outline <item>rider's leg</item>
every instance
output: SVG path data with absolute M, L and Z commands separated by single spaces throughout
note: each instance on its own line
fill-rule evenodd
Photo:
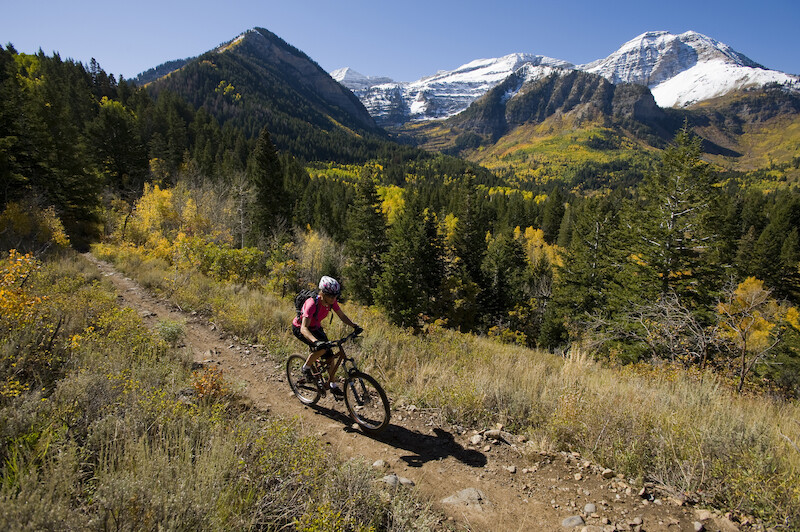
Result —
M 335 376 L 338 370 L 341 361 L 341 357 L 332 356 L 329 361 L 328 368 L 329 378 L 329 383 L 335 383 Z
M 329 385 L 335 381 L 335 377 L 336 369 L 338 369 L 334 367 L 334 357 L 330 357 L 328 363 Z
M 304 367 L 312 367 L 320 357 L 325 353 L 325 348 L 320 350 L 311 352 L 307 358 Z

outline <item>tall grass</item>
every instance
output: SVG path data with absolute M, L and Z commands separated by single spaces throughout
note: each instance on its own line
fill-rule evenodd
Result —
M 14 362 L 0 365 L 0 377 L 5 383 L 14 378 L 19 386 L 2 388 L 0 410 L 0 530 L 280 530 L 403 530 L 417 525 L 428 530 L 438 528 L 439 518 L 425 505 L 406 495 L 387 501 L 374 481 L 376 473 L 362 462 L 340 462 L 317 440 L 305 434 L 294 420 L 267 418 L 242 406 L 218 373 L 193 372 L 187 356 L 144 326 L 136 312 L 118 307 L 112 290 L 82 258 L 75 258 L 45 265 L 25 277 L 25 300 L 32 309 L 12 323 L 7 314 L 0 319 L 0 346 L 5 357 L 14 356 Z M 29 342 L 31 328 L 47 330 L 45 345 Z
M 480 426 L 500 422 L 545 448 L 577 451 L 640 482 L 655 482 L 668 492 L 694 501 L 761 518 L 775 525 L 800 528 L 800 406 L 760 397 L 739 397 L 710 374 L 691 374 L 675 367 L 631 366 L 624 369 L 605 367 L 592 361 L 590 354 L 575 349 L 564 357 L 494 342 L 488 339 L 434 327 L 419 335 L 389 325 L 378 311 L 346 303 L 347 313 L 367 330 L 356 353 L 366 370 L 380 379 L 394 399 L 437 410 L 450 422 Z M 287 331 L 293 312 L 292 302 L 255 290 L 209 283 L 194 275 L 181 290 L 172 293 L 181 306 L 193 300 L 194 290 L 202 290 L 207 301 L 225 301 L 225 306 L 205 305 L 206 310 L 234 333 L 266 343 L 277 359 L 300 347 Z M 105 254 L 134 277 L 162 277 L 161 290 L 167 291 L 169 272 L 149 273 L 143 262 L 105 248 Z M 338 321 L 328 325 L 331 338 L 344 330 Z

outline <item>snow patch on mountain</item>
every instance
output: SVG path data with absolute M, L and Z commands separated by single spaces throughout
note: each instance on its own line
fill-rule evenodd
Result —
M 649 86 L 659 107 L 681 107 L 726 94 L 731 91 L 776 84 L 793 91 L 800 91 L 800 77 L 767 69 L 725 44 L 693 31 L 675 35 L 661 30 L 642 34 L 626 43 L 608 57 L 583 65 L 574 65 L 568 62 L 539 55 L 516 53 L 499 58 L 474 60 L 451 71 L 441 71 L 413 82 L 397 82 L 385 77 L 367 77 L 346 67 L 330 74 L 343 85 L 353 91 L 380 125 L 394 125 L 412 121 L 448 118 L 466 109 L 471 103 L 521 69 L 530 81 L 554 74 L 580 70 L 603 76 L 614 84 L 631 83 Z M 515 90 L 505 96 L 511 99 L 524 84 L 520 84 Z
M 800 77 L 790 75 L 777 71 L 739 66 L 720 61 L 711 61 L 704 63 L 700 63 L 650 88 L 657 104 L 661 107 L 685 107 L 706 100 L 721 96 L 732 91 L 765 86 L 771 84 L 778 84 L 789 90 L 800 91 Z
M 448 118 L 466 109 L 472 102 L 503 81 L 523 66 L 544 66 L 550 68 L 574 68 L 571 63 L 543 56 L 519 53 L 492 59 L 478 59 L 450 71 L 440 71 L 435 74 L 413 82 L 396 82 L 386 78 L 373 78 L 361 75 L 349 68 L 340 69 L 331 73 L 332 77 L 354 92 L 375 119 L 383 125 L 411 121 Z
M 353 91 L 358 90 L 366 90 L 373 86 L 383 84 L 394 83 L 393 79 L 386 77 L 374 77 L 366 76 L 348 67 L 346 67 L 334 71 L 330 73 L 331 77 L 338 82 Z
M 649 86 L 659 107 L 681 107 L 726 94 L 730 91 L 762 86 L 772 83 L 784 84 L 790 89 L 800 89 L 800 77 L 767 69 L 726 45 L 704 35 L 692 31 L 677 35 L 662 31 L 645 33 L 626 43 L 618 50 L 607 57 L 576 68 L 603 76 L 613 83 L 633 83 Z

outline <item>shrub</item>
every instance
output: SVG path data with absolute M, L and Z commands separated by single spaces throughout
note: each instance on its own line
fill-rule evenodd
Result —
M 393 512 L 374 486 L 371 467 L 357 463 L 337 464 L 318 440 L 304 434 L 296 423 L 273 418 L 265 420 L 240 404 L 219 371 L 211 368 L 191 374 L 180 356 L 144 327 L 135 312 L 117 307 L 115 295 L 80 267 L 43 265 L 31 260 L 12 263 L 19 271 L 32 271 L 27 283 L 11 282 L 5 288 L 24 288 L 25 292 L 8 292 L 4 297 L 35 302 L 32 313 L 19 313 L 22 321 L 34 318 L 47 330 L 60 315 L 63 324 L 54 345 L 65 358 L 50 387 L 30 386 L 0 402 L 0 529 L 108 529 L 275 530 L 306 526 L 323 529 L 364 530 L 382 528 Z M 422 509 L 417 515 L 393 518 L 393 522 L 434 522 L 421 505 L 405 505 Z M 3 341 L 19 338 L 17 325 L 4 329 Z M 187 390 L 195 389 L 202 400 L 189 401 Z
M 0 216 L 0 250 L 15 249 L 24 253 L 33 253 L 40 254 L 49 249 L 66 250 L 70 245 L 70 240 L 61 221 L 56 214 L 53 207 L 42 209 L 32 203 L 23 204 L 12 202 L 6 205 Z
M 156 329 L 160 337 L 171 346 L 175 346 L 184 337 L 185 331 L 183 322 L 166 319 L 162 320 L 159 320 L 156 325 Z

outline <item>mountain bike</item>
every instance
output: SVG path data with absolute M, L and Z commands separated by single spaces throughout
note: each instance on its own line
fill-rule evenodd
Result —
M 344 344 L 358 335 L 356 331 L 342 338 L 328 342 L 328 351 L 318 359 L 312 367 L 313 382 L 307 382 L 301 369 L 307 357 L 297 354 L 291 355 L 286 362 L 286 375 L 292 391 L 303 404 L 313 405 L 328 393 L 332 393 L 328 386 L 328 362 L 333 357 L 333 374 L 342 366 L 345 373 L 343 392 L 345 404 L 352 418 L 365 432 L 376 433 L 381 431 L 389 424 L 390 414 L 390 405 L 386 394 L 378 382 L 371 376 L 359 370 L 353 358 L 348 357 L 344 349 Z M 333 352 L 333 348 L 338 348 L 338 353 Z M 341 399 L 333 395 L 337 400 Z

